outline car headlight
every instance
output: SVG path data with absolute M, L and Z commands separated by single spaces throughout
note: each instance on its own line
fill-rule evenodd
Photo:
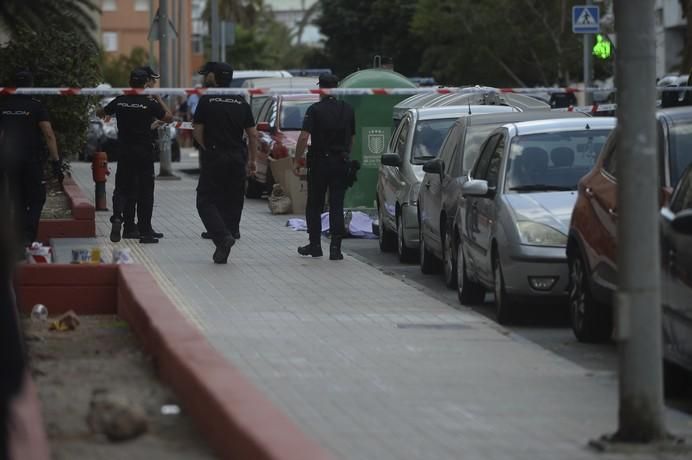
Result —
M 527 221 L 521 221 L 516 224 L 521 239 L 524 244 L 546 246 L 565 246 L 567 243 L 567 236 L 561 232 L 547 225 L 535 222 Z

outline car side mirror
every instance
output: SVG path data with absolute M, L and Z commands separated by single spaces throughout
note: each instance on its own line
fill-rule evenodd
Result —
M 677 213 L 670 224 L 675 232 L 688 235 L 692 235 L 692 209 L 686 209 Z
M 386 153 L 381 156 L 381 164 L 386 166 L 399 167 L 401 164 L 401 159 L 398 154 L 394 153 Z
M 426 162 L 423 166 L 423 171 L 427 173 L 436 174 L 443 174 L 444 164 L 441 159 L 435 159 Z
M 267 133 L 271 132 L 271 128 L 269 123 L 267 122 L 259 122 L 258 124 L 257 122 L 256 129 L 259 131 L 263 132 L 267 132 Z
M 462 185 L 461 193 L 465 196 L 470 196 L 483 197 L 488 196 L 489 192 L 490 192 L 487 181 L 481 180 L 470 179 Z

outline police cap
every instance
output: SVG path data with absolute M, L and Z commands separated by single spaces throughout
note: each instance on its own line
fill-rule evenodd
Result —
M 142 70 L 146 72 L 147 74 L 149 79 L 159 79 L 160 75 L 155 72 L 150 66 L 141 66 L 143 67 L 138 67 L 137 70 Z
M 220 62 L 209 61 L 199 70 L 199 74 L 206 75 L 209 73 L 213 73 L 215 77 L 218 84 L 222 85 L 226 85 L 230 84 L 233 78 L 233 70 L 232 66 L 226 63 Z
M 140 68 L 136 68 L 130 72 L 130 80 L 129 82 L 131 87 L 143 87 L 147 81 L 150 77 L 147 71 Z
M 319 76 L 318 84 L 320 88 L 335 88 L 338 86 L 339 80 L 337 76 L 330 73 L 324 73 Z

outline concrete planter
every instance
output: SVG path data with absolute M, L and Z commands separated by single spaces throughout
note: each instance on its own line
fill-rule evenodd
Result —
M 91 237 L 95 237 L 95 209 L 93 204 L 88 200 L 74 180 L 72 178 L 66 177 L 63 182 L 63 189 L 68 198 L 71 208 L 72 218 L 68 219 L 59 219 L 41 220 L 39 224 L 38 235 L 38 240 L 45 244 L 49 243 L 50 238 L 68 238 Z
M 303 434 L 293 422 L 271 403 L 230 363 L 217 352 L 195 326 L 187 320 L 159 287 L 156 281 L 146 268 L 140 265 L 86 265 L 40 264 L 20 266 L 17 277 L 17 293 L 21 311 L 28 313 L 36 302 L 46 304 L 52 316 L 72 309 L 78 314 L 116 314 L 127 322 L 140 342 L 145 352 L 152 356 L 161 379 L 175 391 L 183 406 L 221 458 L 264 460 L 302 460 L 333 459 L 331 455 Z

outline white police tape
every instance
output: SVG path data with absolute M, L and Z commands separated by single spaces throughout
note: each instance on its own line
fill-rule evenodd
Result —
M 560 112 L 569 112 L 592 113 L 607 112 L 616 110 L 617 104 L 595 104 L 591 106 L 570 106 L 565 108 L 553 109 L 551 111 Z M 183 122 L 179 121 L 166 124 L 157 125 L 156 127 L 166 126 L 181 130 L 191 130 L 194 128 L 192 122 Z M 152 126 L 153 129 L 156 126 Z
M 200 95 L 267 95 L 300 94 L 357 95 L 412 95 L 424 93 L 453 94 L 498 92 L 502 93 L 537 94 L 572 93 L 608 93 L 615 92 L 617 88 L 579 88 L 571 87 L 561 88 L 551 87 L 529 88 L 501 88 L 477 86 L 473 87 L 432 87 L 410 88 L 262 88 L 112 88 L 24 88 L 0 87 L 0 95 L 22 94 L 29 95 L 93 96 L 109 97 L 123 95 L 163 95 L 186 96 L 195 94 Z M 666 86 L 657 88 L 658 91 L 666 92 L 671 91 L 678 92 L 692 90 L 692 86 Z

